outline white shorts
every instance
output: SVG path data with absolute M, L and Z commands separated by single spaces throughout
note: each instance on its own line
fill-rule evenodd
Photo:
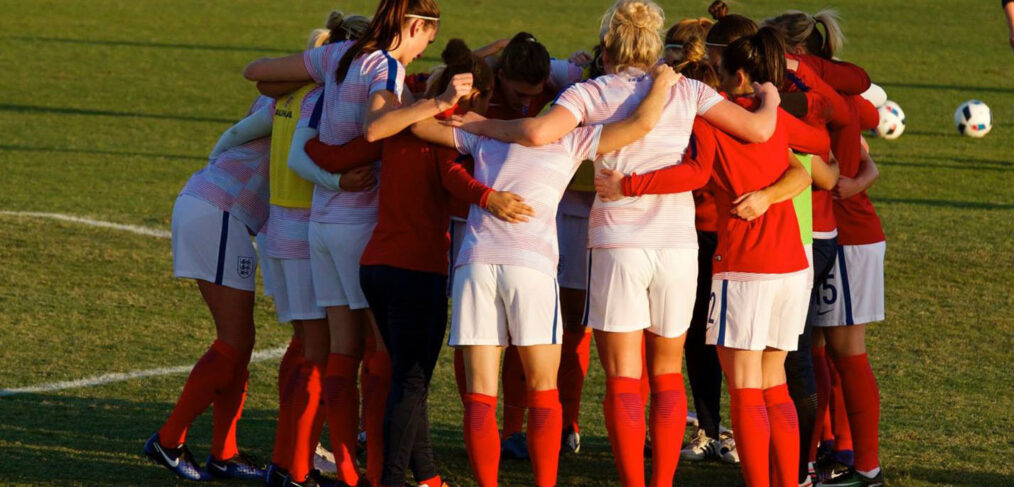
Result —
M 326 317 L 324 309 L 317 305 L 312 278 L 310 259 L 280 259 L 264 256 L 262 260 L 262 273 L 266 282 L 272 283 L 272 290 L 278 321 L 284 323 L 296 320 L 311 320 L 322 319 Z
M 254 239 L 254 245 L 259 257 L 262 262 L 268 257 L 261 253 L 266 247 L 264 243 L 266 238 L 265 233 L 261 232 L 256 235 Z M 263 292 L 265 296 L 273 296 L 272 283 L 269 275 L 264 268 L 264 263 L 261 267 L 262 282 Z
M 780 350 L 793 351 L 797 348 L 799 335 L 803 332 L 809 304 L 810 289 L 807 285 L 807 271 L 801 271 L 778 278 L 747 281 L 714 280 L 710 297 L 706 343 L 741 350 L 764 350 L 769 347 Z
M 827 278 L 819 287 L 819 296 L 815 326 L 822 327 L 844 326 L 858 324 L 865 324 L 885 320 L 885 310 L 884 263 L 886 248 L 886 241 L 872 244 L 838 246 L 835 263 Z
M 688 330 L 696 297 L 698 264 L 698 250 L 686 248 L 659 249 L 615 248 L 603 249 L 591 249 L 589 258 L 590 274 L 586 306 L 585 325 L 597 330 L 609 332 L 630 332 L 644 330 L 665 338 L 679 337 Z
M 171 235 L 174 272 L 174 277 L 198 279 L 244 291 L 254 291 L 258 259 L 248 229 L 241 221 L 213 205 L 193 196 L 181 195 L 176 200 L 172 214 Z
M 558 280 L 560 287 L 571 289 L 586 290 L 588 277 L 588 251 L 587 247 L 589 218 L 576 216 L 558 212 L 557 217 L 557 226 L 559 249 Z
M 310 221 L 309 228 L 310 257 L 313 283 L 316 296 L 317 305 L 321 307 L 348 306 L 352 309 L 364 309 L 370 307 L 361 288 L 359 275 L 360 261 L 364 250 L 372 235 L 376 223 L 354 224 L 329 224 Z
M 466 221 L 452 217 L 449 224 L 449 231 L 450 238 L 448 278 L 447 283 L 446 294 L 448 298 L 452 297 L 453 286 L 455 271 L 455 263 L 464 239 L 465 231 L 467 225 Z
M 519 266 L 474 263 L 457 267 L 453 287 L 453 305 L 449 346 L 487 345 L 502 346 L 512 345 L 517 346 L 553 345 L 562 343 L 562 318 L 559 302 L 559 289 L 555 279 L 537 270 Z

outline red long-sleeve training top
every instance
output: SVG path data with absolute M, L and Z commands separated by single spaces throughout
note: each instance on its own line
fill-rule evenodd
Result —
M 331 146 L 312 138 L 306 145 L 306 153 L 322 168 L 331 172 L 344 172 L 380 159 L 382 163 L 380 178 L 378 222 L 361 259 L 361 265 L 383 265 L 424 272 L 447 275 L 450 241 L 448 230 L 452 196 L 484 208 L 491 189 L 474 179 L 460 163 L 464 159 L 456 150 L 429 144 L 405 131 L 382 141 L 371 143 L 360 137 L 342 146 Z

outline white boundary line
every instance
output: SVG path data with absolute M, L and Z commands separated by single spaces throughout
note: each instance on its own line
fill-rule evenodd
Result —
M 106 384 L 142 378 L 188 373 L 192 369 L 192 365 L 168 367 L 122 373 L 112 373 L 69 381 L 64 381 L 10 389 L 0 389 L 0 397 L 6 397 L 14 395 L 56 391 L 76 388 L 93 387 Z M 0 215 L 7 216 L 39 218 L 44 218 L 77 223 L 89 226 L 119 230 L 152 237 L 167 239 L 172 236 L 169 231 L 140 226 L 121 224 L 57 213 L 10 211 L 0 209 Z M 286 347 L 280 347 L 253 352 L 250 363 L 265 361 L 279 358 L 284 354 Z
M 68 389 L 100 386 L 111 383 L 150 377 L 188 373 L 192 369 L 193 365 L 159 368 L 121 373 L 113 373 L 70 381 L 62 381 L 19 388 L 5 389 L 0 389 L 0 397 L 5 397 L 23 394 L 50 392 Z M 287 348 L 280 347 L 253 352 L 250 363 L 255 363 L 280 358 Z
M 56 213 L 11 211 L 0 210 L 0 215 L 9 216 L 39 218 L 45 218 L 76 223 L 89 226 L 119 230 L 152 237 L 168 239 L 172 236 L 169 231 L 147 227 L 123 224 L 91 219 L 64 214 Z

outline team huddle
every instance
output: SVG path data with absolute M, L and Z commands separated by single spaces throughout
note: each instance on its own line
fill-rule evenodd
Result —
M 462 432 L 474 480 L 481 487 L 497 486 L 501 458 L 529 458 L 537 487 L 556 486 L 560 454 L 581 452 L 579 413 L 593 336 L 606 379 L 603 414 L 621 486 L 672 486 L 679 461 L 714 459 L 739 464 L 747 486 L 883 486 L 879 457 L 879 390 L 866 353 L 864 325 L 883 320 L 885 236 L 866 191 L 879 176 L 861 132 L 878 125 L 877 109 L 862 96 L 872 85 L 864 69 L 834 57 L 845 40 L 835 12 L 785 12 L 757 23 L 714 2 L 707 18 L 685 18 L 666 29 L 663 10 L 651 0 L 618 0 L 604 15 L 595 50 L 556 60 L 534 36 L 524 33 L 473 50 L 459 38 L 448 42 L 432 72 L 409 74 L 408 68 L 436 38 L 441 14 L 433 0 L 382 0 L 372 18 L 331 13 L 324 29 L 313 30 L 305 53 L 251 62 L 243 73 L 262 92 L 245 117 L 221 135 L 205 167 L 189 179 L 172 209 L 172 246 L 175 277 L 195 279 L 215 322 L 218 337 L 194 367 L 169 418 L 144 446 L 145 455 L 185 479 L 243 478 L 278 486 L 403 486 L 409 471 L 417 486 L 442 487 L 426 411 L 433 372 L 445 343 L 454 348 L 455 377 L 463 407 Z M 258 264 L 280 321 L 294 330 L 278 371 L 278 420 L 272 456 L 266 468 L 240 452 L 235 435 L 245 399 L 254 335 L 255 274 Z M 184 444 L 190 424 L 213 405 L 213 448 L 202 468 Z M 315 470 L 313 458 L 326 423 L 337 479 Z M 696 413 L 691 441 L 683 443 L 689 411 L 682 372 L 684 355 Z M 727 380 L 731 430 L 720 425 L 722 379 Z M 502 383 L 502 426 L 496 413 Z M 365 447 L 365 469 L 356 459 Z

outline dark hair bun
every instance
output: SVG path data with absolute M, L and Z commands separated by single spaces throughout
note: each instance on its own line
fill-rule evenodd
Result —
M 472 60 L 472 52 L 465 42 L 465 41 L 459 38 L 455 38 L 450 40 L 447 44 L 441 55 L 443 62 L 449 66 L 460 66 L 470 64 Z
M 727 15 L 729 10 L 725 2 L 721 0 L 716 0 L 708 7 L 708 12 L 715 20 L 719 20 Z
M 339 28 L 342 24 L 344 20 L 344 16 L 342 12 L 335 10 L 328 15 L 325 23 L 325 27 L 330 30 L 335 30 Z

